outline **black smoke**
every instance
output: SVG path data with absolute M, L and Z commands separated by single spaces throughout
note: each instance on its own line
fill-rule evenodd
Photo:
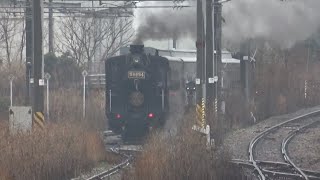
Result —
M 233 0 L 223 5 L 223 16 L 225 20 L 223 24 L 223 41 L 232 44 L 238 44 L 249 39 L 263 39 L 282 48 L 289 48 L 296 43 L 307 39 L 317 32 L 320 26 L 320 0 L 289 0 L 285 1 L 275 0 Z M 166 9 L 139 9 L 137 18 L 138 24 L 136 31 L 136 37 L 134 43 L 140 44 L 146 40 L 160 40 L 176 38 L 187 38 L 196 39 L 196 5 L 195 1 L 189 1 L 193 8 L 185 8 L 180 10 Z M 150 5 L 161 5 L 158 1 Z
M 184 37 L 188 37 L 195 38 L 196 32 L 196 12 L 193 6 L 192 8 L 172 9 L 162 9 L 144 10 L 146 9 L 141 10 L 141 14 L 137 16 L 139 22 L 140 22 L 136 31 L 136 35 L 135 39 L 133 43 L 136 44 L 142 44 L 146 40 L 160 40 L 176 38 L 177 39 Z M 157 5 L 161 5 L 159 2 Z

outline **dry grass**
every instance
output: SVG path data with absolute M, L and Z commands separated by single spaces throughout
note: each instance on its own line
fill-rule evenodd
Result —
M 46 180 L 53 179 L 67 179 L 78 175 L 82 171 L 92 167 L 99 161 L 105 159 L 104 145 L 97 133 L 88 131 L 87 129 L 82 127 L 68 124 L 54 124 L 49 125 L 43 130 L 38 130 L 29 133 L 10 135 L 6 126 L 7 125 L 2 124 L 0 135 L 0 147 L 1 151 L 0 156 L 0 179 L 4 179 L 8 180 L 13 179 L 17 180 L 32 179 Z
M 64 122 L 81 123 L 86 124 L 86 126 L 96 130 L 105 130 L 106 126 L 105 109 L 104 110 L 105 104 L 104 91 L 93 91 L 88 94 L 86 98 L 86 116 L 87 117 L 83 118 L 83 98 L 81 90 L 77 89 L 58 89 L 51 92 L 50 99 L 50 120 L 55 121 L 53 120 L 57 120 L 60 122 Z
M 144 152 L 137 158 L 133 171 L 127 173 L 124 179 L 143 180 L 176 180 L 199 179 L 203 180 L 222 179 L 227 179 L 231 180 L 236 178 L 234 177 L 238 172 L 232 168 L 228 162 L 229 159 L 227 151 L 220 149 L 206 148 L 205 138 L 202 137 L 197 133 L 186 126 L 180 129 L 178 135 L 174 136 L 156 132 L 151 136 L 144 148 Z M 194 119 L 188 118 L 189 122 Z M 232 174 L 228 173 L 232 172 Z
M 258 119 L 265 119 L 272 116 L 289 113 L 302 108 L 319 105 L 320 101 L 320 97 L 318 93 L 320 89 L 319 82 L 320 82 L 319 73 L 320 64 L 318 60 L 314 60 L 310 59 L 308 63 L 309 68 L 307 73 L 307 67 L 308 49 L 302 45 L 297 45 L 290 50 L 262 49 L 257 53 L 257 58 L 254 79 L 254 91 L 252 95 L 254 99 L 254 104 L 253 111 Z M 304 96 L 305 80 L 308 80 L 308 93 L 306 99 Z
M 7 125 L 8 119 L 9 98 L 10 92 L 8 78 L 10 74 L 14 74 L 16 78 L 13 82 L 13 105 L 24 105 L 25 89 L 25 71 L 24 67 L 18 66 L 11 69 L 0 67 L 0 151 L 0 180 L 4 179 L 7 180 L 13 179 L 17 180 L 32 179 L 36 180 L 67 179 L 77 176 L 82 172 L 91 169 L 98 162 L 102 160 L 113 161 L 117 161 L 111 156 L 106 154 L 103 142 L 97 131 L 104 128 L 104 108 L 100 105 L 104 102 L 103 93 L 88 94 L 87 101 L 87 115 L 85 119 L 82 118 L 82 98 L 81 89 L 67 89 L 62 87 L 50 90 L 50 119 L 45 119 L 47 123 L 45 130 L 32 132 L 23 134 L 10 135 Z
M 6 67 L 1 67 L 0 65 L 0 103 L 4 101 L 8 104 L 10 101 L 10 90 L 9 77 L 10 75 L 14 75 L 13 86 L 13 104 L 16 105 L 23 105 L 24 101 L 25 83 L 25 69 L 23 66 L 12 64 L 12 66 L 10 69 Z M 1 107 L 0 111 L 4 109 L 2 108 Z

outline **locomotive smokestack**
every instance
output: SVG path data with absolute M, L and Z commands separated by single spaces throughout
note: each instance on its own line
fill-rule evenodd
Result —
M 143 53 L 144 49 L 144 45 L 130 45 L 130 52 L 133 53 Z

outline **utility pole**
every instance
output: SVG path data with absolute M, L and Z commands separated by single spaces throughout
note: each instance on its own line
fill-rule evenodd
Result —
M 205 51 L 206 57 L 206 70 L 205 68 L 207 81 L 206 86 L 206 100 L 207 98 L 206 104 L 207 110 L 206 115 L 207 113 L 206 118 L 208 122 L 213 123 L 210 125 L 214 127 L 216 126 L 214 115 L 214 99 L 215 101 L 214 94 L 214 72 L 213 51 L 213 41 L 212 16 L 212 0 L 206 0 L 206 53 Z
M 215 107 L 215 113 L 216 125 L 214 128 L 216 133 L 220 134 L 220 136 L 216 136 L 217 142 L 219 143 L 221 139 L 220 140 L 222 125 L 222 118 L 220 117 L 221 111 L 222 92 L 221 91 L 222 75 L 221 71 L 222 65 L 222 58 L 221 54 L 222 54 L 221 50 L 222 28 L 222 4 L 218 1 L 220 0 L 214 0 L 214 38 L 215 66 L 215 71 L 214 69 L 215 75 L 218 79 L 216 83 L 215 84 L 215 101 L 214 99 Z M 217 131 L 220 130 L 220 132 Z
M 196 106 L 197 121 L 197 125 L 202 126 L 203 129 L 203 121 L 205 121 L 205 114 L 204 112 L 205 110 L 203 106 L 203 101 L 205 101 L 205 99 L 201 96 L 203 96 L 202 92 L 204 81 L 204 73 L 205 73 L 203 68 L 205 63 L 204 60 L 204 49 L 205 45 L 204 38 L 204 23 L 202 7 L 202 0 L 197 0 L 197 39 L 196 43 L 197 53 L 197 64 L 196 85 L 196 100 L 197 108 Z
M 42 31 L 42 24 L 43 20 L 42 16 L 43 16 L 42 10 L 43 4 L 42 0 L 33 0 L 33 55 L 33 62 L 34 84 L 34 95 L 33 100 L 34 98 L 33 110 L 34 114 L 33 119 L 33 126 L 43 128 L 44 126 L 44 94 L 43 90 L 44 90 L 43 67 L 43 60 Z
M 26 96 L 25 103 L 26 105 L 30 105 L 31 100 L 31 85 L 30 80 L 32 73 L 32 58 L 33 60 L 32 53 L 32 47 L 33 43 L 32 38 L 33 34 L 32 29 L 32 6 L 30 2 L 32 0 L 27 0 L 26 3 L 26 10 L 25 8 L 26 13 L 25 17 L 26 27 L 25 25 L 26 31 Z
M 53 25 L 53 13 L 52 4 L 52 0 L 49 0 L 49 22 L 48 26 L 49 32 L 49 53 L 52 53 L 53 55 L 54 51 L 54 41 L 53 43 L 54 38 Z
M 247 41 L 241 44 L 240 51 L 241 56 L 240 59 L 240 77 L 243 90 L 243 94 L 246 100 L 246 102 L 247 104 L 250 100 L 250 89 L 251 87 L 250 82 L 249 78 L 250 80 L 249 74 L 251 74 L 250 61 L 251 57 L 250 56 L 250 39 L 247 40 Z

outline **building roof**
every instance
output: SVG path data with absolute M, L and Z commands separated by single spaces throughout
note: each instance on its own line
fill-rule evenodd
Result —
M 172 61 L 177 61 L 192 62 L 196 62 L 196 50 L 192 50 L 174 49 L 170 49 L 166 50 L 162 49 L 158 49 L 150 47 L 144 47 L 144 50 L 146 54 L 150 54 L 155 55 L 157 50 L 159 54 L 159 55 L 167 58 Z M 234 59 L 229 51 L 223 50 L 222 53 L 222 63 L 240 63 L 240 60 L 238 59 Z M 129 53 L 129 47 L 124 47 L 120 48 L 120 54 L 124 54 Z
M 170 50 L 159 50 L 159 55 L 160 55 L 167 58 L 172 61 L 179 61 L 183 60 L 185 62 L 196 62 L 196 50 L 186 50 L 176 49 L 172 49 Z M 222 63 L 240 63 L 240 60 L 238 59 L 232 58 L 232 56 L 230 52 L 228 51 L 222 51 Z

